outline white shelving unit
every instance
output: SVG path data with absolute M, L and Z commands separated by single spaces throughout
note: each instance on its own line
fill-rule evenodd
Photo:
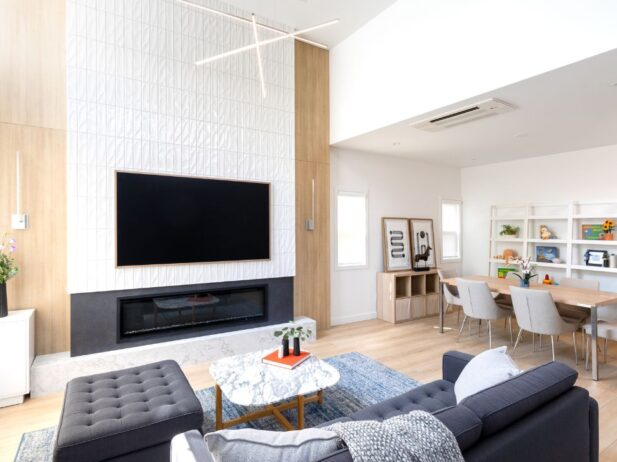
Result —
M 490 220 L 488 275 L 495 275 L 498 267 L 506 266 L 506 261 L 494 257 L 502 254 L 505 249 L 512 249 L 524 258 L 536 256 L 536 245 L 558 247 L 561 263 L 534 262 L 536 267 L 548 270 L 558 270 L 562 276 L 570 277 L 577 272 L 601 273 L 609 276 L 617 273 L 617 268 L 592 267 L 584 265 L 584 254 L 587 248 L 602 250 L 617 254 L 617 241 L 595 240 L 584 240 L 582 234 L 582 224 L 601 224 L 606 218 L 617 220 L 617 202 L 565 202 L 561 203 L 534 203 L 507 205 L 495 205 L 491 207 Z M 519 235 L 515 238 L 506 238 L 498 234 L 504 224 L 520 227 Z M 539 229 L 541 225 L 546 225 L 557 238 L 545 240 L 540 238 Z

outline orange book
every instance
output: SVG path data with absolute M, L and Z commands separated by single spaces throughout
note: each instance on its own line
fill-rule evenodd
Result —
M 282 358 L 278 358 L 278 349 L 262 358 L 263 363 L 272 365 L 288 369 L 293 369 L 299 365 L 311 356 L 311 353 L 306 351 L 302 351 L 300 356 L 295 356 L 292 354 Z

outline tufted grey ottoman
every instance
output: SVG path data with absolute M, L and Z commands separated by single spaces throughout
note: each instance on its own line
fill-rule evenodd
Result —
M 67 387 L 54 450 L 54 462 L 107 461 L 146 461 L 151 462 L 170 461 L 170 440 L 177 434 L 193 429 L 201 430 L 204 415 L 199 401 L 177 363 L 173 360 L 155 363 L 118 371 L 78 378 L 70 381 Z

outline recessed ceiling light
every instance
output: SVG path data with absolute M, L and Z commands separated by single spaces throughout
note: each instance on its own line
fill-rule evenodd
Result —
M 401 145 L 401 143 L 397 141 L 398 142 L 394 142 L 393 141 L 392 146 L 397 147 Z
M 617 82 L 615 82 L 611 84 L 611 86 L 616 87 L 617 87 Z
M 524 138 L 529 136 L 529 134 L 525 132 L 521 133 L 519 133 L 515 135 L 514 134 L 514 138 Z

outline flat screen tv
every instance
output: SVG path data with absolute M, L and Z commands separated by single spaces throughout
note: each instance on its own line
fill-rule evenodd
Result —
M 131 266 L 207 262 L 220 262 L 270 259 L 270 185 L 266 183 L 248 182 L 173 176 L 116 172 L 116 235 L 117 266 Z

